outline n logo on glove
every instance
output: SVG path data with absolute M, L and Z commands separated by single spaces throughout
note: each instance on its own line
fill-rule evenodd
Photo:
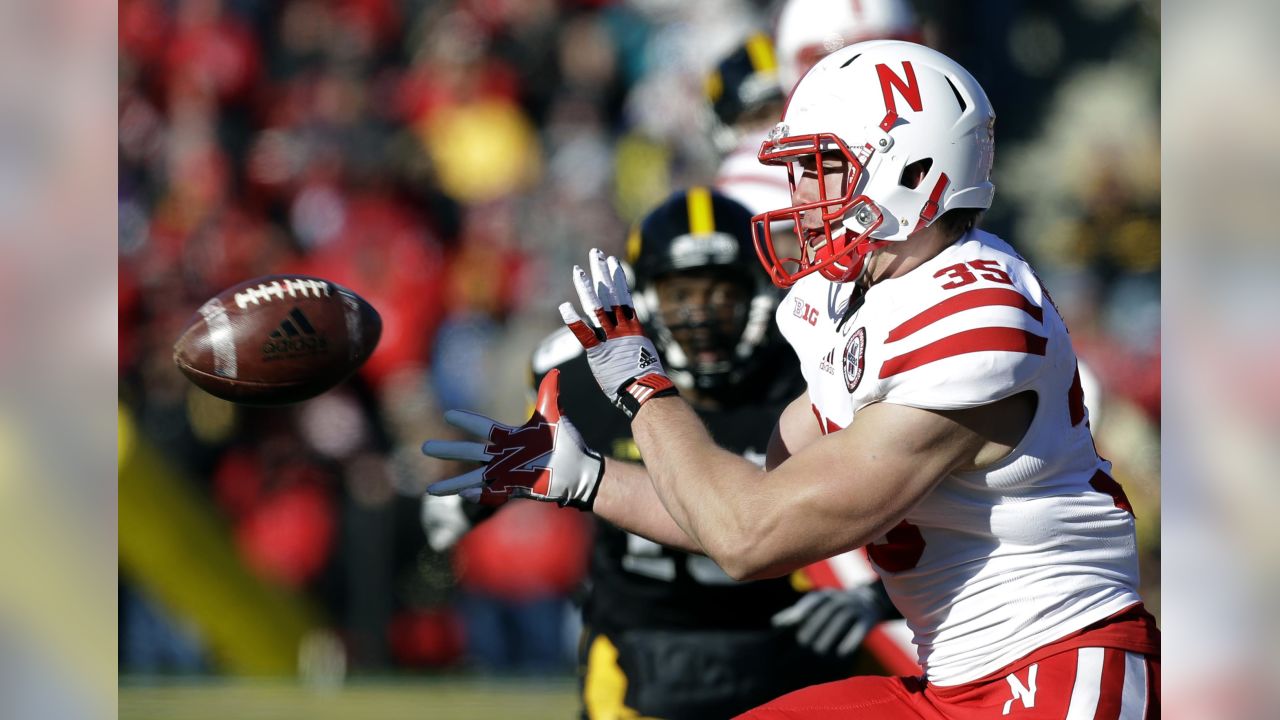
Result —
M 484 468 L 483 477 L 491 493 L 506 494 L 513 485 L 529 488 L 536 492 L 544 492 L 550 481 L 550 471 L 547 460 L 554 447 L 555 423 L 540 422 L 515 428 L 495 426 L 491 432 L 486 453 L 494 455 L 494 459 Z
M 446 411 L 445 419 L 448 423 L 484 440 L 480 442 L 463 440 L 428 440 L 423 445 L 423 452 L 431 457 L 480 463 L 480 467 L 458 476 L 441 480 L 428 486 L 427 491 L 436 496 L 458 494 L 470 501 L 492 506 L 503 504 L 511 498 L 529 498 L 590 511 L 603 469 L 603 457 L 587 447 L 569 419 L 563 416 L 559 404 L 559 369 L 552 369 L 540 384 L 534 412 L 524 426 L 512 427 L 475 413 L 459 410 Z

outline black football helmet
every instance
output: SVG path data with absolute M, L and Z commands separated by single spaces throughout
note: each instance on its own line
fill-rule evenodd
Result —
M 762 33 L 755 33 L 718 63 L 705 79 L 704 91 L 715 117 L 713 135 L 715 141 L 722 151 L 728 151 L 737 143 L 738 133 L 734 128 L 741 123 L 749 124 L 767 120 L 771 123 L 777 120 L 785 95 L 779 81 L 778 70 L 772 41 Z
M 739 203 L 708 187 L 695 187 L 674 193 L 655 208 L 631 231 L 627 245 L 627 260 L 634 274 L 634 299 L 638 316 L 648 328 L 668 372 L 677 384 L 712 392 L 729 387 L 747 375 L 762 361 L 765 348 L 772 345 L 772 318 L 780 296 L 764 272 L 754 250 L 750 226 L 752 212 Z

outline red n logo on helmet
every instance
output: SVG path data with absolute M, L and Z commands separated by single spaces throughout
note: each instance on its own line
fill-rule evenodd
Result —
M 894 90 L 898 92 L 912 109 L 916 112 L 922 112 L 922 101 L 915 73 L 910 61 L 903 61 L 906 80 L 897 75 L 884 64 L 876 64 L 876 69 L 881 87 L 884 101 L 887 112 L 897 113 Z

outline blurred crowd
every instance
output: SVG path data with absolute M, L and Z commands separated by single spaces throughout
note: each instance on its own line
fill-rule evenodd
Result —
M 559 322 L 554 308 L 568 293 L 568 268 L 592 246 L 620 253 L 628 226 L 673 188 L 711 179 L 717 164 L 702 76 L 753 29 L 769 30 L 775 6 L 766 0 L 630 0 L 121 0 L 119 7 L 119 394 L 138 436 L 164 459 L 165 482 L 183 485 L 217 519 L 255 580 L 300 597 L 313 614 L 310 648 L 336 647 L 343 673 L 458 666 L 501 671 L 568 670 L 574 633 L 571 600 L 584 572 L 588 537 L 582 518 L 535 503 L 514 504 L 444 557 L 427 549 L 418 519 L 418 495 L 445 471 L 417 451 L 423 438 L 445 436 L 441 411 L 466 407 L 514 422 L 526 411 L 529 352 Z M 983 226 L 1013 241 L 1041 270 L 1101 391 L 1091 412 L 1100 452 L 1111 459 L 1137 510 L 1147 606 L 1159 610 L 1159 22 L 1155 3 L 1120 0 L 1040 3 L 1019 10 L 996 0 L 965 3 L 918 2 L 929 41 L 974 71 L 999 113 L 995 206 Z M 199 304 L 229 285 L 270 273 L 315 274 L 353 289 L 376 306 L 385 324 L 379 349 L 351 382 L 313 401 L 283 409 L 244 408 L 218 401 L 189 385 L 172 364 L 171 345 Z M 208 638 L 209 612 L 167 604 L 151 590 L 153 568 L 121 551 L 120 672 L 235 672 Z M 516 572 L 503 560 L 515 547 L 579 547 L 533 558 Z M 193 556 L 184 572 L 206 571 Z

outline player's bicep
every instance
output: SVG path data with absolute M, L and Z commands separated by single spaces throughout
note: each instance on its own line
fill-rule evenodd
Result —
M 848 428 L 826 436 L 833 441 L 826 458 L 817 458 L 823 465 L 875 495 L 899 495 L 908 507 L 920 499 L 947 473 L 966 464 L 981 446 L 981 439 L 973 430 L 955 419 L 954 414 L 888 403 L 876 403 L 861 409 Z
M 766 469 L 771 470 L 779 466 L 792 455 L 806 447 L 821 436 L 820 426 L 816 423 L 806 391 L 794 400 L 785 408 L 773 430 L 766 453 Z
M 861 546 L 883 535 L 950 472 L 969 463 L 984 443 L 978 434 L 950 414 L 879 402 L 860 410 L 848 428 L 820 437 L 778 466 L 776 479 L 803 496 L 805 522 L 806 562 Z

